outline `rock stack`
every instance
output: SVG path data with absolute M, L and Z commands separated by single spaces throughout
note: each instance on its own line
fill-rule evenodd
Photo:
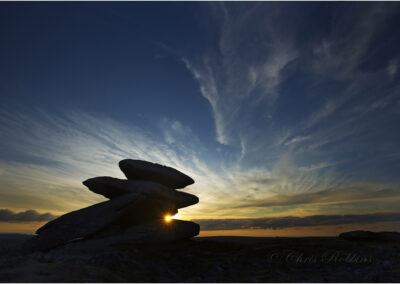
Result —
M 30 249 L 45 251 L 72 242 L 79 241 L 109 245 L 123 243 L 135 244 L 153 242 L 166 242 L 190 238 L 197 235 L 200 229 L 199 225 L 193 222 L 178 220 L 169 218 L 177 213 L 178 209 L 198 203 L 198 196 L 176 190 L 194 183 L 193 179 L 173 168 L 145 161 L 127 159 L 119 162 L 119 167 L 128 179 L 120 179 L 109 177 L 95 177 L 82 182 L 88 189 L 109 199 L 109 200 L 63 215 L 58 218 L 47 223 L 36 231 L 36 235 L 26 243 Z

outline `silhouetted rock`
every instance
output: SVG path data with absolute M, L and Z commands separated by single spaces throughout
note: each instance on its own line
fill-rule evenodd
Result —
M 139 201 L 144 200 L 144 197 L 137 193 L 134 193 L 111 200 L 95 204 L 85 208 L 70 212 L 59 217 L 47 223 L 36 231 L 37 235 L 49 230 L 55 230 L 66 225 L 74 224 L 76 225 L 78 221 L 82 223 L 90 221 L 91 225 L 97 228 L 99 224 L 108 223 L 115 220 L 121 216 L 124 209 L 126 210 L 128 206 L 132 206 L 132 202 L 134 204 Z M 86 230 L 93 230 L 90 228 L 83 228 Z M 92 218 L 94 222 L 92 222 Z
M 183 188 L 189 185 L 195 183 L 193 179 L 179 171 L 173 168 L 145 161 L 139 160 L 126 159 L 119 162 L 119 166 L 122 171 L 128 179 L 133 180 L 145 180 L 157 182 L 166 186 L 170 188 Z
M 181 188 L 194 182 L 191 178 L 172 168 L 144 161 L 134 160 L 123 160 L 118 164 L 129 180 L 125 180 L 109 177 L 98 177 L 89 179 L 83 182 L 90 190 L 111 199 L 110 200 L 65 214 L 47 223 L 36 231 L 37 235 L 28 240 L 23 247 L 22 251 L 46 251 L 69 243 L 102 244 L 164 242 L 190 238 L 198 234 L 200 229 L 198 224 L 191 222 L 176 220 L 165 221 L 165 216 L 174 216 L 180 208 L 195 204 L 199 201 L 196 196 L 175 190 L 174 188 Z
M 63 215 L 58 218 L 47 223 L 36 231 L 38 235 L 29 240 L 29 244 L 34 248 L 40 250 L 47 250 L 76 239 L 84 238 L 97 232 L 120 219 L 124 215 L 131 212 L 136 205 L 144 201 L 145 199 L 141 194 L 129 194 L 107 201 L 100 203 L 75 211 Z
M 153 243 L 159 243 L 168 242 L 191 238 L 199 234 L 200 226 L 194 222 L 171 219 L 173 220 L 167 222 L 160 220 L 152 221 L 137 225 L 121 230 L 106 229 L 84 243 L 91 244 L 96 246 L 100 244 L 105 246 L 117 244 L 130 244 Z
M 349 240 L 367 240 L 392 241 L 400 241 L 400 233 L 396 232 L 379 232 L 365 231 L 359 230 L 357 231 L 353 231 L 342 233 L 338 236 L 341 238 Z
M 198 197 L 194 195 L 169 188 L 159 183 L 149 181 L 137 180 L 125 180 L 109 177 L 95 177 L 85 181 L 82 183 L 92 191 L 111 199 L 127 193 L 141 193 L 152 198 L 166 199 L 170 203 L 175 205 L 178 209 L 198 203 Z
M 178 211 L 174 203 L 164 199 L 158 199 L 146 197 L 145 195 L 140 195 L 145 198 L 140 202 L 136 203 L 135 205 L 130 207 L 126 209 L 124 213 L 119 220 L 114 223 L 120 225 L 125 226 L 129 226 L 133 224 L 138 224 L 150 221 L 156 220 L 165 219 L 165 216 L 172 216 L 179 212 Z

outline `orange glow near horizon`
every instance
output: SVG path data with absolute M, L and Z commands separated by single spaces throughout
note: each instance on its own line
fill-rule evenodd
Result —
M 218 236 L 241 236 L 264 237 L 295 237 L 318 236 L 336 236 L 343 232 L 357 230 L 384 231 L 395 231 L 400 232 L 400 221 L 395 222 L 380 222 L 372 224 L 357 224 L 335 225 L 331 225 L 308 227 L 295 227 L 280 229 L 247 229 L 225 230 L 212 230 L 214 231 L 200 229 L 199 237 Z M 47 222 L 25 222 L 18 223 L 0 222 L 0 234 L 5 233 L 11 233 L 34 234 L 36 230 Z M 173 219 L 177 219 L 177 215 L 172 216 L 168 215 L 163 218 L 167 224 Z
M 305 227 L 293 227 L 278 229 L 247 229 L 225 230 L 200 230 L 199 237 L 222 236 L 237 236 L 260 237 L 318 237 L 316 236 L 325 237 L 331 237 L 338 236 L 340 233 L 357 230 L 380 231 L 395 231 L 400 232 L 400 221 L 395 222 L 380 222 L 372 224 L 354 224 L 332 225 L 315 226 Z

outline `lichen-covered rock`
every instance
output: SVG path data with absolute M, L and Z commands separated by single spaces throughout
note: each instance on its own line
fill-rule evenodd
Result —
M 145 180 L 150 181 L 157 182 L 170 188 L 183 188 L 189 185 L 195 183 L 193 179 L 179 171 L 173 168 L 145 161 L 139 160 L 126 159 L 119 162 L 119 166 L 121 170 L 129 180 Z
M 165 199 L 167 202 L 175 204 L 176 208 L 183 208 L 198 203 L 199 200 L 197 196 L 187 193 L 178 191 L 167 187 L 159 183 L 155 182 L 140 180 L 125 180 L 109 177 L 95 177 L 85 181 L 82 183 L 92 191 L 111 199 L 129 193 L 141 193 L 152 198 Z

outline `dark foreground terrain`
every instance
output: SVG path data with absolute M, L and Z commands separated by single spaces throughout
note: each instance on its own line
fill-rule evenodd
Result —
M 189 241 L 161 245 L 104 247 L 95 247 L 77 243 L 45 253 L 18 254 L 15 250 L 28 236 L 0 235 L 0 282 L 7 282 L 400 282 L 400 241 L 349 241 L 338 238 L 311 237 L 307 238 L 267 238 L 219 237 L 195 238 Z

